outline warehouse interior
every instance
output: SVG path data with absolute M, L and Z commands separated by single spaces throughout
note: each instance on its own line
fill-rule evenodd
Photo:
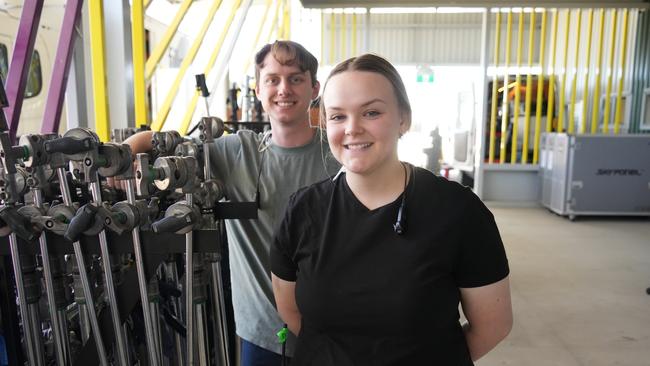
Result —
M 377 0 L 0 0 L 0 201 L 0 365 L 248 365 L 246 342 L 235 327 L 238 312 L 232 272 L 240 252 L 231 245 L 239 240 L 231 225 L 265 218 L 260 203 L 262 165 L 256 172 L 257 193 L 239 202 L 226 194 L 232 186 L 211 170 L 219 141 L 246 130 L 259 134 L 261 162 L 272 134 L 272 113 L 263 109 L 255 54 L 265 45 L 280 40 L 296 41 L 317 59 L 320 91 L 332 70 L 346 59 L 370 53 L 386 58 L 399 73 L 411 104 L 411 126 L 397 144 L 398 159 L 470 188 L 493 214 L 507 255 L 513 329 L 495 348 L 472 363 L 477 365 L 650 366 L 650 0 L 427 0 L 388 1 Z M 318 112 L 320 97 L 312 101 L 307 121 L 313 129 L 326 124 Z M 137 153 L 129 140 L 151 132 L 148 154 Z M 257 296 L 273 296 L 267 257 L 262 258 L 269 284 Z M 284 356 L 286 335 L 277 334 Z M 260 281 L 250 273 L 245 283 Z M 427 364 L 438 364 L 433 354 Z

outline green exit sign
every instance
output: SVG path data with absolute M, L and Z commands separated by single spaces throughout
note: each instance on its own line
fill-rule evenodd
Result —
M 433 83 L 434 81 L 434 74 L 432 73 L 428 74 L 418 74 L 416 78 L 416 81 L 419 83 L 425 83 L 425 82 L 429 83 Z

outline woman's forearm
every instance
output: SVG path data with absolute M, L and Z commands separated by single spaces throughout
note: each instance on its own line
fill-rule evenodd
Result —
M 475 361 L 479 359 L 496 347 L 496 345 L 504 339 L 508 335 L 511 328 L 509 325 L 505 325 L 501 326 L 497 325 L 483 329 L 477 329 L 469 323 L 464 323 L 463 328 L 465 335 L 466 341 L 472 360 Z
M 287 312 L 284 316 L 281 312 L 281 316 L 283 320 L 287 325 L 287 327 L 293 334 L 297 336 L 300 332 L 301 324 L 301 316 L 299 312 Z

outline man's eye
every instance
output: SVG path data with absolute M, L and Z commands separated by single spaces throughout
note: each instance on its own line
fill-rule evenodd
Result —
M 269 85 L 273 85 L 277 83 L 277 79 L 275 78 L 265 79 L 265 84 Z
M 297 77 L 293 77 L 289 80 L 293 83 L 296 84 L 301 83 L 304 79 L 304 78 L 300 76 L 295 76 Z

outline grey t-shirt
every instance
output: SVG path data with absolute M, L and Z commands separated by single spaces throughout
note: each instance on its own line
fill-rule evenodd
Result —
M 238 202 L 249 202 L 255 200 L 259 180 L 260 206 L 257 220 L 226 220 L 229 246 L 233 302 L 237 336 L 256 345 L 277 353 L 281 353 L 281 346 L 277 340 L 276 332 L 280 329 L 283 323 L 276 310 L 270 278 L 270 248 L 275 228 L 283 216 L 289 196 L 300 188 L 335 175 L 340 166 L 331 154 L 323 131 L 316 130 L 313 140 L 304 146 L 293 148 L 285 148 L 272 144 L 270 136 L 247 131 L 243 131 L 217 139 L 211 151 L 211 162 L 213 174 L 225 184 L 227 200 Z M 287 355 L 293 355 L 293 340 L 291 336 L 287 344 Z

